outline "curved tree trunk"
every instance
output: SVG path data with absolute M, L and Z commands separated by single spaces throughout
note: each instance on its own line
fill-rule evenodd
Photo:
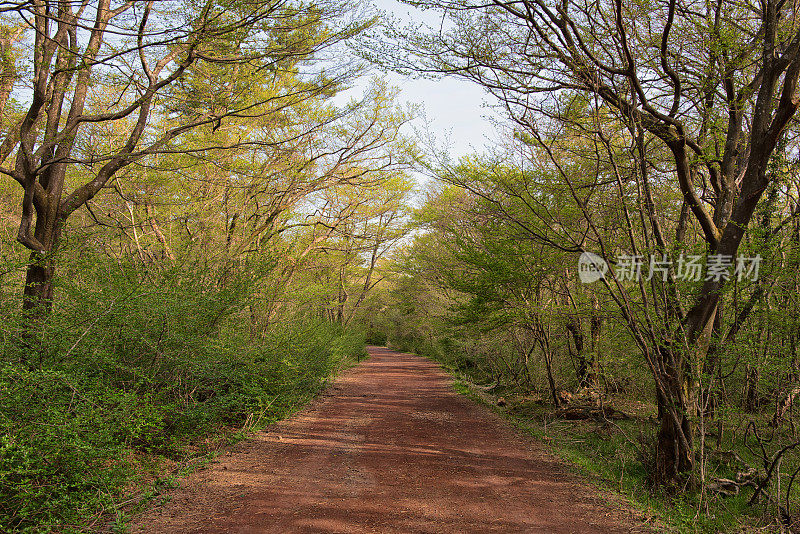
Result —
M 657 396 L 659 424 L 656 439 L 655 462 L 655 479 L 658 484 L 667 487 L 675 487 L 692 479 L 695 465 L 694 442 L 695 425 L 693 421 L 698 414 L 698 384 L 693 375 L 690 361 L 679 351 L 666 345 L 659 348 L 658 357 L 661 376 L 656 378 L 660 387 Z
M 52 308 L 53 296 L 53 284 L 56 268 L 53 256 L 59 246 L 64 222 L 58 201 L 51 201 L 45 203 L 37 213 L 34 235 L 35 239 L 42 245 L 43 251 L 31 251 L 26 272 L 25 286 L 23 292 L 23 316 L 27 333 L 32 335 L 40 329 L 42 321 L 48 316 Z
M 568 319 L 566 328 L 572 336 L 572 340 L 575 348 L 576 374 L 579 388 L 593 388 L 596 384 L 596 376 L 593 358 L 593 351 L 587 349 L 580 320 L 573 316 Z

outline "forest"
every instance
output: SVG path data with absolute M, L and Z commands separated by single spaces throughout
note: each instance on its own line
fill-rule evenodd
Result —
M 668 532 L 797 531 L 800 520 L 800 448 L 795 407 L 800 401 L 800 122 L 800 6 L 781 0 L 490 0 L 402 0 L 408 8 L 436 15 L 437 24 L 401 24 L 374 5 L 325 0 L 309 4 L 287 0 L 0 0 L 0 487 L 0 532 L 124 531 L 128 515 L 156 500 L 164 486 L 208 461 L 220 448 L 295 412 L 365 354 L 365 344 L 387 346 L 433 359 L 454 375 L 456 389 L 501 413 L 578 469 L 653 514 Z M 501 117 L 502 139 L 459 159 L 408 127 L 417 114 L 383 78 L 386 71 L 414 77 L 464 79 L 482 88 Z

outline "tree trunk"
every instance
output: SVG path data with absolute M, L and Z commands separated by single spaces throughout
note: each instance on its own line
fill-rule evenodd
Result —
M 51 312 L 53 299 L 53 283 L 55 272 L 55 263 L 53 256 L 60 242 L 63 221 L 60 216 L 57 203 L 52 203 L 39 212 L 36 222 L 34 235 L 44 248 L 43 252 L 31 252 L 26 270 L 26 279 L 23 294 L 23 315 L 26 333 L 32 336 L 41 328 L 41 324 Z
M 344 325 L 345 314 L 344 311 L 345 305 L 349 297 L 349 295 L 345 286 L 345 268 L 343 265 L 340 270 L 338 292 L 335 316 L 335 322 L 341 325 Z
M 706 420 L 712 420 L 715 416 L 718 410 L 721 384 L 721 380 L 716 380 L 721 378 L 721 366 L 720 355 L 718 350 L 719 346 L 720 333 L 722 329 L 722 306 L 720 303 L 717 308 L 713 322 L 711 339 L 713 340 L 710 344 L 703 363 L 703 370 L 704 376 L 712 377 L 711 382 L 703 387 L 702 398 L 702 408 Z
M 800 385 L 795 385 L 786 395 L 780 403 L 779 403 L 771 423 L 773 427 L 777 427 L 788 412 L 792 407 L 797 396 L 800 395 Z
M 699 382 L 702 370 L 706 367 L 724 281 L 710 279 L 705 281 L 695 300 L 695 304 L 687 314 L 682 326 L 686 333 L 686 349 L 664 346 L 659 349 L 659 369 L 655 378 L 663 389 L 663 398 L 658 399 L 663 404 L 659 409 L 660 426 L 657 438 L 656 461 L 656 479 L 659 484 L 670 487 L 690 481 L 694 474 L 694 458 L 693 443 L 696 423 L 695 418 L 700 415 Z M 763 190 L 763 187 L 747 195 L 737 204 L 717 246 L 710 246 L 709 252 L 735 257 L 738 251 L 739 245 Z
M 32 323 L 38 323 L 49 314 L 52 307 L 52 286 L 55 270 L 54 261 L 38 253 L 32 252 L 26 272 L 26 278 L 23 296 L 23 308 L 26 319 Z
M 550 347 L 549 338 L 549 334 L 542 323 L 537 320 L 532 326 L 532 331 L 542 351 L 545 362 L 549 387 L 552 398 L 555 406 L 559 407 L 561 404 L 557 391 L 552 368 L 552 359 L 553 355 Z
M 758 365 L 755 366 L 748 364 L 745 370 L 745 389 L 743 397 L 743 409 L 749 413 L 754 413 L 758 407 L 758 392 L 759 372 Z
M 664 415 L 661 419 L 657 435 L 655 471 L 655 479 L 658 484 L 667 487 L 674 487 L 679 483 L 687 481 L 693 472 L 694 468 L 693 433 L 693 426 L 687 415 L 674 407 L 663 406 L 661 410 Z
M 146 203 L 145 205 L 150 224 L 160 244 L 162 245 L 164 253 L 174 265 L 176 258 L 166 238 L 156 220 L 154 210 L 150 203 Z M 226 244 L 226 250 L 230 250 L 230 242 L 232 233 L 235 225 L 236 219 L 238 215 L 234 215 L 231 222 L 228 232 Z
M 674 488 L 691 480 L 693 475 L 695 462 L 694 451 L 694 439 L 695 425 L 693 421 L 699 412 L 697 397 L 698 385 L 689 361 L 679 352 L 672 347 L 666 345 L 659 348 L 658 355 L 661 377 L 656 377 L 661 389 L 657 394 L 659 425 L 657 436 L 654 480 L 661 486 Z
M 707 366 L 712 337 L 718 313 L 723 281 L 706 280 L 682 326 L 687 331 L 685 354 L 681 347 L 664 346 L 659 349 L 659 367 L 655 377 L 663 391 L 659 396 L 659 417 L 660 423 L 657 439 L 655 477 L 659 484 L 668 487 L 674 487 L 692 480 L 695 466 L 694 449 L 695 420 L 700 414 L 700 377 L 703 370 Z M 744 232 L 743 228 L 747 227 L 761 192 L 736 205 L 732 219 L 733 224 L 728 224 L 716 250 L 717 253 L 735 257 Z
M 579 388 L 590 388 L 594 387 L 596 382 L 595 378 L 593 356 L 592 351 L 587 351 L 581 324 L 577 317 L 572 316 L 568 319 L 566 327 L 570 333 L 575 347 L 576 372 Z

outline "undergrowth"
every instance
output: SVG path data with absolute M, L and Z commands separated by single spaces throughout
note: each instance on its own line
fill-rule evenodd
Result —
M 257 332 L 248 325 L 248 299 L 258 273 L 244 270 L 238 279 L 217 280 L 188 266 L 142 276 L 131 267 L 98 265 L 89 273 L 90 265 L 82 264 L 80 277 L 61 276 L 57 292 L 69 298 L 58 299 L 52 312 L 33 337 L 20 319 L 16 288 L 1 287 L 0 303 L 5 321 L 0 327 L 0 464 L 0 532 L 86 532 L 114 516 L 124 516 L 124 505 L 143 488 L 152 493 L 158 474 L 185 466 L 188 459 L 201 457 L 218 445 L 211 435 L 234 439 L 237 431 L 255 429 L 286 416 L 316 394 L 330 376 L 364 350 L 364 335 L 302 314 Z

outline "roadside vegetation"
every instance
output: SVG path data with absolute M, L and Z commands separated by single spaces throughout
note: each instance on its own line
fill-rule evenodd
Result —
M 388 311 L 373 328 L 384 333 L 390 346 L 436 359 L 485 399 L 554 446 L 558 452 L 665 519 L 674 528 L 689 532 L 732 532 L 741 527 L 789 532 L 798 517 L 800 464 L 795 405 L 797 397 L 797 259 L 799 255 L 793 163 L 782 167 L 789 191 L 785 196 L 775 193 L 759 205 L 759 225 L 772 227 L 775 245 L 764 243 L 764 233 L 757 228 L 743 246 L 744 254 L 763 255 L 759 282 L 747 282 L 732 276 L 725 286 L 725 312 L 719 311 L 719 331 L 711 334 L 712 357 L 700 359 L 700 368 L 687 368 L 697 390 L 697 409 L 691 416 L 693 468 L 666 485 L 659 472 L 663 452 L 662 409 L 648 353 L 630 329 L 664 332 L 678 319 L 667 310 L 670 291 L 684 311 L 703 281 L 615 280 L 614 270 L 621 267 L 609 252 L 607 279 L 583 284 L 578 275 L 580 251 L 561 250 L 543 243 L 537 236 L 542 216 L 533 209 L 558 186 L 534 173 L 497 161 L 463 160 L 443 184 L 436 185 L 414 219 L 421 229 L 396 260 L 394 284 L 381 294 Z M 581 248 L 623 252 L 633 245 L 640 252 L 651 237 L 631 231 L 625 216 L 605 218 L 612 211 L 624 211 L 628 197 L 608 197 L 604 208 L 582 213 L 570 208 L 566 191 L 548 198 L 547 215 L 563 217 L 579 226 L 584 217 L 604 218 L 601 245 L 587 239 Z M 671 248 L 703 255 L 702 246 L 685 238 Z M 679 219 L 680 201 L 663 203 L 662 209 Z M 782 202 L 787 204 L 772 218 L 766 214 Z
M 190 285 L 188 273 L 172 271 L 148 280 L 137 279 L 135 269 L 103 263 L 103 257 L 95 257 L 96 265 L 82 268 L 104 278 L 92 295 L 83 284 L 64 281 L 63 291 L 72 295 L 70 306 L 57 306 L 42 327 L 43 342 L 20 353 L 18 326 L 5 324 L 3 349 L 7 357 L 0 371 L 0 530 L 7 532 L 90 531 L 122 519 L 157 488 L 153 486 L 185 466 L 201 461 L 247 432 L 257 430 L 303 406 L 337 371 L 363 353 L 363 334 L 319 318 L 298 315 L 254 339 L 242 324 L 240 287 L 228 290 Z M 8 299 L 3 304 L 14 306 L 5 317 L 13 317 L 19 305 Z M 117 302 L 104 300 L 107 294 L 116 295 Z
M 698 390 L 698 411 L 693 413 L 692 457 L 697 466 L 668 485 L 659 476 L 661 408 L 653 373 L 630 327 L 664 330 L 664 283 L 630 281 L 581 283 L 578 273 L 580 252 L 552 249 L 527 232 L 536 232 L 539 214 L 529 212 L 532 203 L 506 197 L 497 191 L 551 189 L 552 183 L 541 185 L 532 175 L 500 165 L 464 161 L 456 170 L 470 185 L 437 184 L 415 218 L 420 230 L 396 260 L 394 285 L 381 294 L 389 313 L 373 329 L 383 331 L 390 346 L 423 355 L 442 363 L 475 394 L 554 447 L 556 452 L 589 473 L 599 475 L 606 486 L 627 495 L 673 528 L 685 532 L 735 532 L 741 527 L 791 532 L 800 511 L 798 438 L 796 422 L 797 370 L 797 220 L 785 210 L 776 217 L 789 222 L 775 233 L 779 247 L 764 246 L 759 230 L 744 246 L 763 255 L 761 282 L 745 283 L 732 278 L 725 294 L 728 311 L 719 318 L 732 320 L 710 339 L 717 344 L 713 357 L 691 375 Z M 608 232 L 622 241 L 604 244 L 606 250 L 625 251 L 630 234 L 613 218 L 604 222 Z M 700 284 L 677 281 L 673 288 L 683 308 Z M 580 221 L 581 213 L 551 205 L 547 211 Z M 589 212 L 599 217 L 613 209 L 622 209 L 626 199 L 613 203 L 603 211 Z M 675 246 L 684 250 L 700 250 L 686 238 Z M 618 267 L 609 253 L 609 281 Z M 767 214 L 767 202 L 780 202 L 777 194 L 758 208 Z M 474 186 L 491 191 L 495 198 L 471 190 Z M 678 202 L 663 205 L 665 211 L 681 209 Z M 785 166 L 786 176 L 794 176 L 791 166 Z M 792 205 L 794 192 L 783 200 Z

